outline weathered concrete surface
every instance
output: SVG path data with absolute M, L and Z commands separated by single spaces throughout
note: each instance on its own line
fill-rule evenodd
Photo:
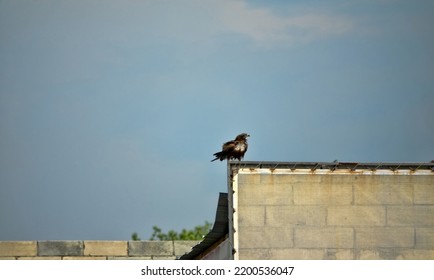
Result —
M 293 172 L 287 171 L 256 169 L 238 169 L 232 186 L 235 203 L 234 218 L 236 222 L 237 253 L 239 259 L 434 259 L 434 173 L 403 172 L 395 174 L 389 170 L 385 172 L 324 172 L 317 174 L 310 170 Z

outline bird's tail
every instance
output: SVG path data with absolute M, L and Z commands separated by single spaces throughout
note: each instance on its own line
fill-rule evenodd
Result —
M 218 152 L 212 155 L 216 156 L 214 157 L 216 158 L 210 161 L 212 162 L 219 159 L 221 162 L 224 158 L 224 154 L 222 152 Z

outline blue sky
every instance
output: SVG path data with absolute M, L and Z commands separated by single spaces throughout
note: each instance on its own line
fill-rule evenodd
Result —
M 427 162 L 434 159 L 434 2 L 389 0 L 341 1 L 93 1 L 4 1 L 0 2 L 0 240 L 101 239 L 129 239 L 132 232 L 138 232 L 143 239 L 150 237 L 153 224 L 165 230 L 191 228 L 207 220 L 213 222 L 219 192 L 226 192 L 226 163 L 210 161 L 224 142 L 245 131 L 251 135 L 246 160 L 267 161 Z

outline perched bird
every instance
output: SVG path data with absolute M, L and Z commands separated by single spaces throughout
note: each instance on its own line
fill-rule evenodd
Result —
M 210 161 L 212 162 L 218 159 L 221 161 L 225 160 L 238 159 L 240 162 L 248 148 L 247 137 L 251 137 L 247 133 L 243 133 L 238 135 L 235 139 L 227 142 L 223 144 L 222 149 L 223 150 L 214 154 L 216 158 Z

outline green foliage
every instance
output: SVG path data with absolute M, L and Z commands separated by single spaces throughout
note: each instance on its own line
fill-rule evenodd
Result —
M 166 233 L 163 232 L 162 229 L 157 226 L 153 226 L 153 232 L 149 240 L 171 241 L 169 240 L 199 240 L 203 239 L 206 234 L 211 230 L 212 224 L 205 220 L 205 224 L 197 226 L 190 230 L 184 229 L 179 233 L 173 230 L 170 230 Z M 137 233 L 132 233 L 132 240 L 141 240 Z
M 138 233 L 134 232 L 131 237 L 133 241 L 140 241 L 141 240 L 138 235 Z

